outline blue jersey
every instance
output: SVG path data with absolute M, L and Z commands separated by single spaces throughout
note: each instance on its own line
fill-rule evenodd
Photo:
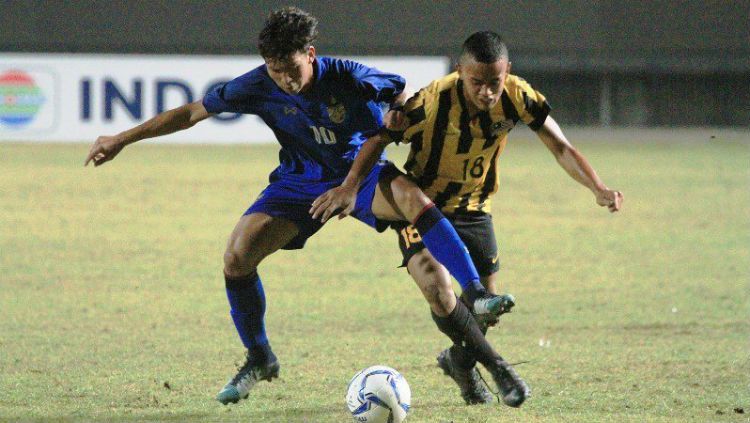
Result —
M 233 112 L 258 115 L 273 131 L 282 148 L 280 152 L 280 165 L 271 174 L 271 181 L 282 180 L 292 183 L 329 182 L 341 180 L 346 176 L 359 149 L 367 138 L 377 133 L 382 126 L 381 103 L 389 103 L 404 90 L 405 82 L 402 76 L 382 72 L 355 62 L 319 56 L 314 63 L 314 82 L 307 92 L 297 95 L 290 95 L 281 90 L 269 76 L 265 65 L 260 66 L 241 76 L 214 89 L 203 98 L 203 105 L 209 113 Z

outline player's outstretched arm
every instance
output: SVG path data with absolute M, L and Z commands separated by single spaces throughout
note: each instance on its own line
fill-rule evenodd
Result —
M 111 160 L 126 146 L 143 139 L 165 135 L 188 128 L 212 115 L 206 110 L 201 101 L 197 101 L 174 109 L 163 112 L 142 124 L 113 136 L 100 136 L 91 147 L 85 161 L 84 166 L 93 160 L 94 166 L 98 166 Z
M 378 134 L 365 141 L 357 154 L 350 170 L 342 185 L 327 191 L 318 197 L 313 203 L 310 212 L 314 220 L 320 218 L 324 224 L 332 215 L 338 214 L 340 219 L 348 215 L 354 208 L 356 201 L 356 196 L 361 183 L 380 158 L 387 145 L 393 142 L 391 137 Z M 408 125 L 408 121 L 404 113 L 397 108 L 388 112 L 384 117 L 384 127 L 380 132 L 397 131 L 403 131 Z M 404 96 L 397 97 L 397 101 L 403 101 Z
M 543 125 L 536 133 L 553 154 L 563 169 L 574 179 L 591 190 L 596 197 L 597 205 L 606 206 L 611 213 L 620 210 L 623 199 L 622 193 L 618 191 L 609 189 L 601 180 L 584 156 L 575 149 L 566 138 L 556 121 L 549 115 Z
M 344 182 L 339 186 L 329 190 L 315 199 L 309 212 L 315 220 L 320 218 L 321 222 L 326 222 L 331 216 L 338 214 L 340 219 L 348 215 L 354 208 L 358 191 L 362 181 L 378 161 L 386 147 L 391 142 L 385 140 L 379 135 L 375 135 L 363 143 Z

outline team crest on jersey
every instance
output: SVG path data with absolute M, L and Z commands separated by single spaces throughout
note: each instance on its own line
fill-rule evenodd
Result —
M 502 121 L 497 122 L 492 125 L 492 136 L 496 136 L 500 134 L 498 133 L 510 131 L 515 125 L 512 119 L 507 119 Z
M 338 124 L 342 123 L 346 117 L 346 110 L 343 104 L 334 97 L 332 95 L 327 103 L 327 111 L 330 119 L 333 123 Z
M 291 115 L 289 114 L 296 115 L 298 111 L 299 110 L 295 107 L 284 106 L 284 114 L 287 115 Z

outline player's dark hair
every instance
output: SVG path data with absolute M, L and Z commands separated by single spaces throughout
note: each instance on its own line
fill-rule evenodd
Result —
M 480 31 L 469 36 L 463 44 L 460 58 L 471 57 L 476 61 L 482 63 L 493 63 L 503 58 L 508 59 L 508 50 L 500 35 L 491 31 Z
M 286 59 L 298 52 L 305 52 L 318 35 L 317 27 L 318 21 L 314 16 L 296 7 L 284 7 L 270 13 L 259 36 L 258 43 L 259 52 L 264 58 L 281 59 Z

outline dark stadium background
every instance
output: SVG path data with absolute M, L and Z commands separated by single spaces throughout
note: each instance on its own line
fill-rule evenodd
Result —
M 322 55 L 440 55 L 454 57 L 463 39 L 474 30 L 491 29 L 503 34 L 510 46 L 513 69 L 552 97 L 557 119 L 565 124 L 615 126 L 750 126 L 750 1 L 535 1 L 300 1 L 293 4 L 312 12 L 320 19 L 321 36 L 317 46 Z M 78 0 L 74 2 L 4 0 L 0 5 L 0 52 L 146 53 L 161 54 L 256 54 L 255 39 L 269 10 L 289 3 L 276 1 L 222 1 L 152 0 L 147 2 Z

